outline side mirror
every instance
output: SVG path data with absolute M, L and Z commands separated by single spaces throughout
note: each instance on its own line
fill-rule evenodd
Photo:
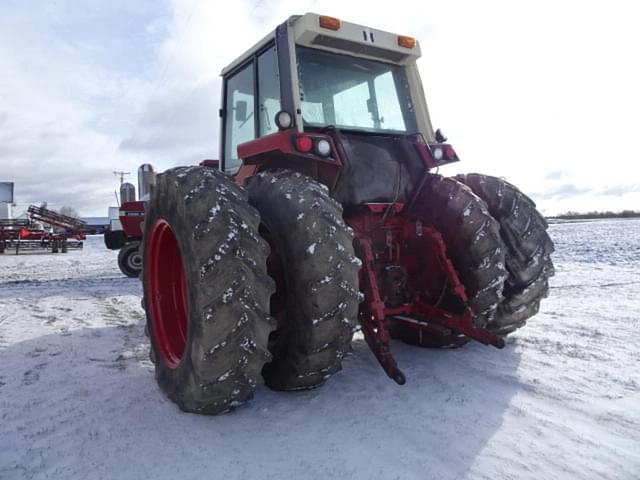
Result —
M 235 112 L 235 121 L 240 122 L 245 122 L 247 119 L 247 113 L 248 105 L 246 101 L 237 101 L 234 108 Z

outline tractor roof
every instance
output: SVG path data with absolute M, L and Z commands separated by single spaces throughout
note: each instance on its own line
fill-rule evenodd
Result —
M 287 20 L 290 30 L 290 38 L 296 44 L 324 50 L 403 65 L 414 61 L 421 56 L 420 45 L 416 39 L 387 32 L 313 13 L 307 13 L 303 15 L 293 15 Z M 273 41 L 276 31 L 272 31 L 243 54 L 222 70 L 221 75 L 225 75 Z

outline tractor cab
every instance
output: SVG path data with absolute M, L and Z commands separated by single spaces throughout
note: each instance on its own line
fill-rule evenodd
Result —
M 236 174 L 240 181 L 263 169 L 282 168 L 297 170 L 319 180 L 332 190 L 332 196 L 347 207 L 374 202 L 407 201 L 427 169 L 457 160 L 455 152 L 432 128 L 416 63 L 421 54 L 417 39 L 342 21 L 335 18 L 308 13 L 290 18 L 238 59 L 223 70 L 222 126 L 220 155 L 225 173 Z

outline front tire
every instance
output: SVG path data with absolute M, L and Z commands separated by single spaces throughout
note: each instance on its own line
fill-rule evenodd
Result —
M 148 207 L 143 238 L 143 275 L 144 301 L 151 344 L 151 358 L 155 359 L 155 374 L 159 386 L 183 411 L 205 414 L 217 414 L 229 411 L 252 397 L 255 387 L 261 380 L 261 368 L 271 357 L 268 351 L 268 338 L 275 325 L 268 314 L 269 302 L 275 286 L 265 270 L 270 247 L 258 234 L 259 214 L 249 205 L 245 191 L 216 170 L 205 167 L 178 167 L 159 174 Z
M 138 278 L 142 270 L 142 256 L 140 252 L 140 242 L 130 242 L 121 248 L 118 254 L 118 266 L 123 274 L 131 278 Z

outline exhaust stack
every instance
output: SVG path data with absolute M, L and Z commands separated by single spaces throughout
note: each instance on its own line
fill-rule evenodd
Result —
M 150 193 L 152 185 L 155 185 L 155 179 L 156 171 L 152 164 L 142 164 L 138 170 L 138 180 L 139 200 L 144 201 L 149 200 Z

